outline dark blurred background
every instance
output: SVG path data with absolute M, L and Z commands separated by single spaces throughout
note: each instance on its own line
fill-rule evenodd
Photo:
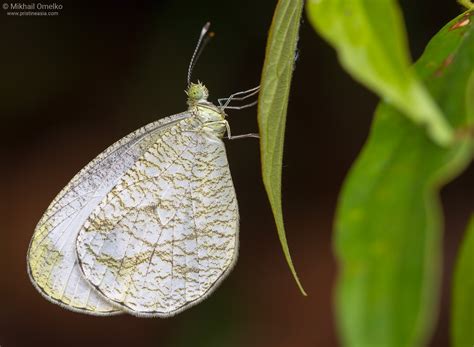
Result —
M 1 54 L 0 109 L 2 127 L 1 205 L 3 225 L 1 229 L 0 343 L 1 347 L 22 346 L 263 346 L 337 346 L 337 341 L 331 305 L 336 266 L 331 250 L 331 229 L 338 193 L 345 176 L 366 138 L 377 98 L 346 75 L 336 61 L 334 52 L 315 34 L 304 15 L 299 42 L 300 53 L 294 76 L 288 114 L 283 183 L 284 210 L 289 243 L 297 270 L 309 296 L 301 297 L 284 260 L 261 179 L 258 140 L 225 141 L 241 211 L 241 250 L 237 267 L 212 296 L 197 306 L 170 319 L 139 319 L 127 315 L 105 318 L 93 317 L 70 312 L 44 300 L 31 285 L 26 272 L 25 256 L 35 225 L 50 202 L 70 178 L 108 145 L 144 124 L 185 110 L 186 69 L 202 25 L 209 20 L 216 35 L 201 56 L 193 74 L 210 88 L 212 100 L 258 85 L 264 54 L 266 38 L 276 0 L 225 2 L 216 0 L 140 2 L 110 1 L 69 3 L 58 1 L 63 7 L 55 17 L 9 17 L 0 9 Z M 463 175 L 442 190 L 446 224 L 444 280 L 440 316 L 431 346 L 447 346 L 449 339 L 449 284 L 456 252 L 468 217 L 473 208 L 474 187 L 472 180 L 474 169 L 472 165 Z M 418 57 L 431 36 L 462 9 L 453 1 L 402 1 L 414 60 Z M 242 111 L 228 111 L 233 135 L 257 131 L 256 108 Z

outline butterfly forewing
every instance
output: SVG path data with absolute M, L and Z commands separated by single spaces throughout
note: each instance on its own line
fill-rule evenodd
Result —
M 215 289 L 220 280 L 229 272 L 236 259 L 238 242 L 238 208 L 223 142 L 218 138 L 201 132 L 202 123 L 193 118 L 188 118 L 164 130 L 156 141 L 121 178 L 94 210 L 81 229 L 77 239 L 77 252 L 84 277 L 105 297 L 129 313 L 144 316 L 169 316 L 199 302 Z
M 81 275 L 76 256 L 76 239 L 79 231 L 90 214 L 116 184 L 120 178 L 157 140 L 164 129 L 183 119 L 190 117 L 190 113 L 186 112 L 147 125 L 120 140 L 102 153 L 77 174 L 52 202 L 36 227 L 28 252 L 28 272 L 35 287 L 48 299 L 69 309 L 97 315 L 119 313 L 119 309 L 99 295 L 96 291 Z

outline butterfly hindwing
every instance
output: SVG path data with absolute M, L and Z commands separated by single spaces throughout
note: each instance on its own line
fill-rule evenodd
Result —
M 118 183 L 95 208 L 80 231 L 77 240 L 77 251 L 84 277 L 106 298 L 127 312 L 142 316 L 170 316 L 199 302 L 215 289 L 220 280 L 229 272 L 237 257 L 238 237 L 238 208 L 223 142 L 218 137 L 209 137 L 201 131 L 201 123 L 189 117 L 162 132 L 159 138 L 122 177 Z

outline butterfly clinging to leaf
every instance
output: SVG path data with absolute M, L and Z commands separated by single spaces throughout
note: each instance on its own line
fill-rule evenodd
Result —
M 124 312 L 143 317 L 167 317 L 184 310 L 206 298 L 230 272 L 237 258 L 239 222 L 238 206 L 222 138 L 226 132 L 229 138 L 258 137 L 254 134 L 231 136 L 225 110 L 242 108 L 254 105 L 230 106 L 231 100 L 243 100 L 258 93 L 258 87 L 219 100 L 219 107 L 208 101 L 208 89 L 201 83 L 191 83 L 191 71 L 209 33 L 209 22 L 203 28 L 188 71 L 187 111 L 150 123 L 121 139 L 101 153 L 77 174 L 51 203 L 36 227 L 28 252 L 28 273 L 34 285 L 45 298 L 70 310 L 95 315 L 110 315 Z

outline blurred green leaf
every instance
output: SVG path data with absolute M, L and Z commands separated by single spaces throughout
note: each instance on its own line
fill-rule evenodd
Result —
M 287 242 L 283 220 L 281 196 L 281 183 L 283 150 L 287 108 L 300 22 L 303 5 L 303 0 L 279 0 L 276 7 L 269 33 L 261 81 L 261 87 L 259 95 L 258 112 L 258 119 L 260 134 L 261 155 L 263 180 L 269 199 L 276 223 L 278 234 L 286 260 L 295 279 L 302 293 L 306 294 L 299 280 L 292 262 Z
M 402 15 L 395 0 L 354 0 L 350 1 L 340 0 L 309 0 L 307 7 L 307 11 L 310 21 L 318 32 L 337 50 L 341 64 L 357 80 L 372 90 L 385 100 L 393 105 L 418 124 L 426 125 L 428 131 L 434 141 L 441 145 L 446 145 L 450 143 L 453 136 L 451 128 L 444 118 L 442 113 L 414 72 L 411 68 Z
M 453 282 L 452 312 L 451 323 L 452 346 L 457 347 L 474 346 L 474 254 L 474 215 L 473 215 L 465 233 L 465 237 L 461 245 L 455 270 Z
M 472 1 L 470 0 L 458 0 L 459 3 L 465 7 L 467 8 L 465 9 L 474 9 L 474 5 Z
M 449 23 L 431 40 L 421 58 L 415 65 L 416 71 L 428 87 L 431 94 L 440 106 L 452 127 L 458 129 L 460 135 L 450 148 L 442 148 L 433 143 L 422 128 L 417 126 L 396 109 L 387 103 L 381 103 L 377 109 L 369 138 L 346 180 L 341 193 L 336 219 L 335 249 L 341 269 L 337 286 L 336 302 L 337 319 L 344 346 L 382 346 L 386 347 L 423 346 L 430 336 L 437 314 L 441 267 L 442 217 L 438 194 L 441 187 L 458 175 L 472 160 L 474 150 L 473 137 L 465 134 L 474 126 L 474 108 L 472 104 L 472 84 L 474 73 L 474 29 L 471 12 L 460 16 Z

